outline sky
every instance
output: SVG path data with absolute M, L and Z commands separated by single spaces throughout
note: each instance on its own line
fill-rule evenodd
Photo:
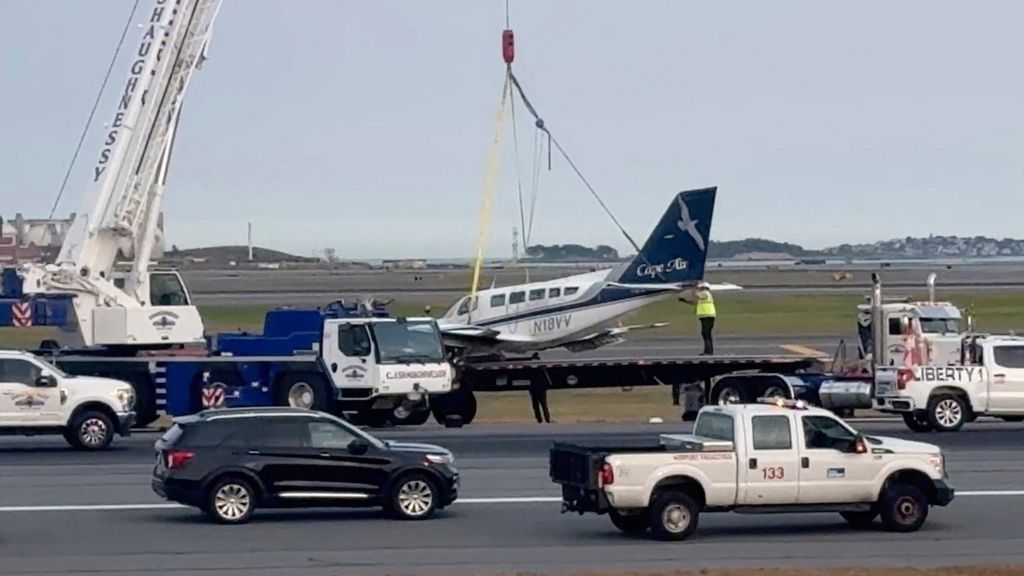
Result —
M 514 71 L 545 122 L 629 233 L 641 244 L 678 190 L 719 186 L 712 240 L 765 237 L 812 247 L 932 234 L 1020 237 L 1024 206 L 1024 34 L 1024 2 L 764 0 L 509 0 L 517 47 Z M 499 43 L 506 16 L 504 0 L 224 0 L 211 40 L 209 59 L 191 81 L 164 200 L 167 241 L 182 247 L 245 243 L 247 222 L 252 222 L 256 244 L 308 255 L 329 247 L 345 258 L 470 257 L 476 252 L 478 220 L 504 73 Z M 47 217 L 133 0 L 0 0 L 0 216 Z M 531 243 L 608 244 L 629 253 L 630 245 L 558 155 L 541 165 Z M 485 253 L 495 257 L 511 255 L 512 227 L 521 225 L 511 127 L 506 123 Z M 56 215 L 83 211 L 90 173 L 130 63 L 120 59 Z M 534 130 L 521 105 L 516 108 L 523 192 L 531 193 Z M 131 29 L 123 51 L 134 49 L 143 30 Z M 136 21 L 147 15 L 152 0 L 141 0 Z

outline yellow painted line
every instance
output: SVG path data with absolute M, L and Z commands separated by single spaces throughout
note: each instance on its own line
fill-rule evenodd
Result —
M 789 351 L 801 355 L 811 357 L 828 359 L 830 358 L 829 354 L 813 348 L 797 344 L 784 344 L 779 347 Z

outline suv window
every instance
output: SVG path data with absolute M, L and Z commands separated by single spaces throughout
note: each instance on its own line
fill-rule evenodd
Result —
M 33 363 L 26 360 L 13 358 L 0 359 L 0 382 L 15 383 L 19 383 L 32 386 L 41 374 L 41 369 Z
M 857 436 L 835 419 L 824 416 L 804 416 L 802 419 L 805 447 L 809 449 L 832 449 L 839 450 L 853 442 Z
M 250 446 L 265 448 L 311 448 L 311 439 L 308 418 L 288 417 L 270 417 L 265 419 L 259 418 L 245 418 L 248 422 L 247 433 Z
M 308 423 L 312 447 L 316 449 L 346 449 L 355 438 L 355 435 L 334 423 L 330 422 L 313 420 Z
M 792 448 L 792 439 L 789 416 L 754 416 L 752 420 L 753 448 L 757 450 L 786 450 Z
M 243 419 L 225 419 L 221 420 L 213 420 L 197 425 L 187 426 L 175 437 L 168 433 L 163 440 L 169 444 L 176 444 L 180 440 L 182 445 L 191 448 L 198 448 L 222 446 L 243 446 L 246 442 L 246 427 Z
M 993 347 L 993 359 L 996 364 L 1005 368 L 1024 368 L 1024 346 L 1006 345 Z
M 339 351 L 346 356 L 353 357 L 364 357 L 369 355 L 372 351 L 370 338 L 368 330 L 366 326 L 362 324 L 342 324 L 339 326 L 338 339 L 338 343 Z
M 694 431 L 695 435 L 719 440 L 734 441 L 734 423 L 733 419 L 730 415 L 711 412 L 703 412 L 698 419 Z

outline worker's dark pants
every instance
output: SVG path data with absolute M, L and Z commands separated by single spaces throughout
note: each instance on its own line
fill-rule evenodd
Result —
M 703 353 L 709 355 L 714 354 L 713 340 L 712 335 L 715 319 L 714 317 L 703 317 L 699 318 L 701 325 L 701 333 L 703 340 L 704 348 Z
M 543 386 L 531 386 L 530 391 L 530 396 L 535 417 L 538 423 L 550 422 L 550 417 L 547 400 L 547 389 Z

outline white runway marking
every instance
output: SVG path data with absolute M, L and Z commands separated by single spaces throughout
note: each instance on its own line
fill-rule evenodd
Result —
M 147 510 L 176 509 L 189 508 L 186 506 L 173 503 L 155 503 L 151 504 L 109 504 L 87 505 L 49 505 L 27 506 L 0 506 L 0 513 L 33 512 L 61 512 Z M 536 496 L 538 497 L 498 497 L 476 498 L 460 498 L 453 505 L 523 504 L 546 503 L 556 503 L 561 502 L 561 497 Z M 1013 497 L 1024 496 L 1024 490 L 975 490 L 956 492 L 956 497 Z

